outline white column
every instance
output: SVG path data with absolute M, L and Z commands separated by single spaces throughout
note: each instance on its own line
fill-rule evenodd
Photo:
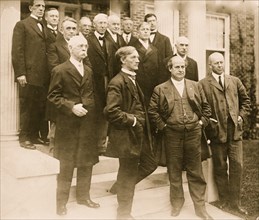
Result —
M 17 84 L 14 81 L 14 74 L 11 62 L 11 53 L 12 37 L 13 29 L 16 23 L 16 22 L 20 20 L 20 0 L 5 0 L 0 2 L 1 8 L 1 36 L 0 40 L 1 46 L 1 60 L 0 75 L 1 79 L 0 94 L 1 114 L 0 119 L 1 124 L 0 131 L 1 137 L 1 141 L 14 140 L 18 140 L 17 132 L 19 127 L 18 110 Z
M 205 78 L 206 74 L 206 2 L 205 0 L 201 0 L 199 1 L 187 1 L 185 9 L 188 16 L 188 37 L 190 41 L 189 46 L 189 53 L 188 51 L 189 56 L 193 58 L 197 62 L 198 66 L 199 74 L 199 79 Z
M 173 47 L 174 38 L 175 39 L 179 34 L 179 12 L 177 8 L 177 6 L 175 2 L 171 0 L 165 0 L 161 1 L 159 0 L 155 0 L 154 3 L 154 8 L 158 23 L 158 31 L 163 34 L 169 37 L 170 40 Z

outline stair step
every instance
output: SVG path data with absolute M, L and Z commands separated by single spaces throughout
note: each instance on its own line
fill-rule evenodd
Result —
M 91 187 L 91 198 L 98 198 L 113 195 L 108 191 L 116 180 L 117 176 L 117 172 L 112 172 L 110 173 L 106 173 L 94 175 L 92 176 Z M 136 186 L 136 191 L 139 191 L 147 189 L 165 186 L 169 185 L 168 175 L 167 172 L 167 168 L 165 167 L 158 167 L 154 172 L 139 183 Z M 69 202 L 72 202 L 76 200 L 75 193 L 76 182 L 76 178 L 74 177 L 72 181 L 72 184 L 70 192 Z M 183 181 L 184 183 L 188 181 L 186 181 L 185 172 L 183 172 Z

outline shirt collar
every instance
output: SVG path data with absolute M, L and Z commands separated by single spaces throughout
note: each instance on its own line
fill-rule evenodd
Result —
M 132 76 L 136 76 L 136 73 L 127 69 L 123 68 L 121 68 L 121 71 Z
M 70 62 L 77 67 L 78 67 L 84 63 L 82 61 L 80 62 L 76 60 L 76 59 L 71 56 L 70 58 Z
M 221 78 L 222 81 L 224 81 L 224 73 L 223 73 L 220 75 L 213 72 L 212 71 L 212 76 L 216 79 L 217 83 L 219 79 L 219 76 L 223 76 Z
M 111 35 L 112 36 L 117 36 L 117 33 L 113 33 L 108 27 L 107 30 Z
M 176 55 L 184 59 L 185 61 L 187 56 L 186 54 L 184 57 L 183 57 L 177 53 L 176 54 Z
M 184 84 L 184 77 L 182 80 L 178 81 L 174 79 L 171 77 L 171 79 L 172 83 L 176 86 L 183 86 Z
M 102 35 L 96 31 L 94 31 L 94 33 L 98 40 L 99 38 L 100 37 L 104 37 L 104 34 Z
M 30 14 L 31 17 L 37 20 L 42 20 L 40 19 L 36 16 L 32 14 Z
M 149 41 L 145 42 L 141 39 L 139 39 L 140 43 L 147 49 L 149 45 L 149 42 L 147 42 Z
M 122 34 L 124 38 L 125 37 L 127 37 L 125 36 L 131 37 L 131 33 L 127 34 L 123 32 Z
M 49 24 L 47 24 L 47 27 L 52 30 L 57 31 L 57 27 L 58 26 L 54 27 Z

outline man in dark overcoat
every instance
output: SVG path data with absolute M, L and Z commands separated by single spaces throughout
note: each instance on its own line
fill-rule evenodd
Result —
M 117 179 L 117 196 L 118 202 L 117 219 L 134 219 L 131 215 L 135 184 L 142 179 L 154 171 L 157 167 L 149 167 L 149 161 L 145 160 L 152 157 L 153 153 L 148 119 L 144 102 L 144 96 L 135 79 L 136 74 L 135 71 L 138 67 L 139 60 L 139 56 L 135 48 L 131 46 L 121 47 L 116 53 L 116 56 L 120 57 L 122 64 L 121 72 L 116 75 L 110 82 L 108 86 L 107 97 L 107 105 L 104 110 L 104 112 L 109 122 L 108 137 L 108 143 L 106 155 L 112 157 L 119 158 L 119 165 L 120 163 Z M 146 154 L 151 156 L 147 157 L 146 158 Z
M 164 82 L 170 78 L 170 74 L 167 69 L 166 66 L 165 59 L 172 56 L 173 54 L 172 46 L 169 38 L 158 31 L 157 18 L 155 14 L 151 13 L 145 15 L 144 20 L 146 22 L 150 24 L 151 30 L 150 41 L 153 46 L 157 48 L 158 52 L 159 64 L 159 73 L 160 71 L 159 83 L 160 83 Z
M 45 2 L 42 0 L 32 0 L 29 4 L 29 8 L 31 12 L 31 15 L 25 19 L 16 23 L 13 31 L 12 48 L 12 61 L 15 75 L 15 79 L 19 84 L 20 120 L 20 129 L 19 138 L 20 146 L 29 149 L 36 149 L 34 144 L 44 142 L 42 139 L 46 140 L 48 132 L 48 124 L 45 120 L 45 107 L 46 99 L 49 83 L 49 73 L 47 67 L 46 44 L 46 39 L 47 37 L 45 29 L 42 23 L 42 19 L 45 8 Z
M 151 121 L 159 131 L 164 132 L 166 156 L 170 185 L 170 201 L 172 206 L 171 215 L 175 217 L 179 215 L 185 200 L 182 182 L 182 165 L 185 161 L 189 190 L 194 206 L 196 215 L 205 220 L 211 220 L 212 218 L 207 212 L 205 206 L 205 197 L 206 183 L 202 172 L 201 155 L 201 147 L 202 127 L 207 125 L 211 111 L 202 88 L 195 82 L 184 78 L 185 74 L 185 62 L 181 57 L 175 56 L 168 61 L 168 68 L 171 73 L 171 78 L 167 81 L 155 87 L 150 103 L 148 111 L 149 117 Z
M 176 40 L 175 47 L 177 51 L 176 50 L 176 55 L 183 58 L 185 61 L 186 67 L 186 71 L 185 78 L 188 79 L 195 81 L 198 81 L 199 79 L 198 70 L 198 66 L 196 61 L 190 57 L 188 56 L 189 40 L 184 36 L 181 36 Z
M 82 36 L 74 36 L 69 40 L 68 45 L 71 56 L 69 60 L 53 69 L 51 82 L 48 96 L 48 100 L 55 105 L 57 109 L 56 128 L 55 137 L 54 156 L 60 160 L 60 172 L 57 181 L 57 214 L 61 215 L 65 215 L 67 211 L 66 206 L 68 200 L 74 168 L 77 168 L 77 176 L 76 197 L 77 203 L 93 208 L 98 208 L 99 204 L 93 202 L 90 198 L 90 188 L 93 165 L 98 162 L 98 152 L 96 144 L 96 116 L 95 99 L 93 87 L 93 80 L 91 68 L 83 64 L 83 60 L 87 55 L 87 51 L 88 45 L 86 39 Z
M 212 157 L 214 166 L 214 174 L 215 180 L 218 190 L 220 203 L 219 206 L 223 209 L 229 206 L 243 214 L 247 214 L 247 212 L 241 204 L 241 190 L 243 167 L 243 146 L 242 142 L 243 124 L 250 110 L 250 101 L 245 88 L 239 78 L 227 74 L 224 69 L 224 58 L 222 54 L 217 52 L 211 54 L 209 57 L 209 64 L 211 71 L 208 76 L 200 81 L 208 101 L 212 109 L 212 114 L 209 126 L 206 129 L 207 135 L 211 142 Z

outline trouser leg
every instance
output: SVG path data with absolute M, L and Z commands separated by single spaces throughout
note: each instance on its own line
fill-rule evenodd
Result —
M 138 168 L 139 158 L 120 158 L 119 160 L 120 166 L 118 171 L 117 182 L 117 196 L 118 204 L 117 215 L 120 216 L 125 216 L 130 215 L 132 208 L 135 186 L 138 173 Z
M 71 162 L 64 161 L 60 161 L 60 173 L 58 174 L 57 183 L 57 206 L 63 205 L 67 204 L 69 197 L 69 193 L 70 191 L 73 174 L 74 168 L 74 164 Z
M 77 180 L 76 191 L 76 195 L 77 201 L 82 201 L 88 199 L 90 199 L 90 190 L 92 174 L 92 170 L 93 166 L 86 166 L 82 167 L 78 167 L 77 170 Z
M 165 133 L 165 142 L 166 158 L 169 177 L 170 185 L 170 201 L 172 206 L 176 208 L 181 208 L 184 202 L 184 195 L 182 183 L 182 174 L 183 152 L 183 132 L 175 131 L 170 128 L 166 128 Z
M 203 207 L 205 204 L 205 197 L 206 183 L 203 174 L 202 170 L 201 155 L 201 129 L 199 125 L 196 129 L 189 131 L 185 131 L 184 144 L 184 159 L 186 166 L 187 177 L 189 190 L 192 199 L 195 207 L 198 208 Z

